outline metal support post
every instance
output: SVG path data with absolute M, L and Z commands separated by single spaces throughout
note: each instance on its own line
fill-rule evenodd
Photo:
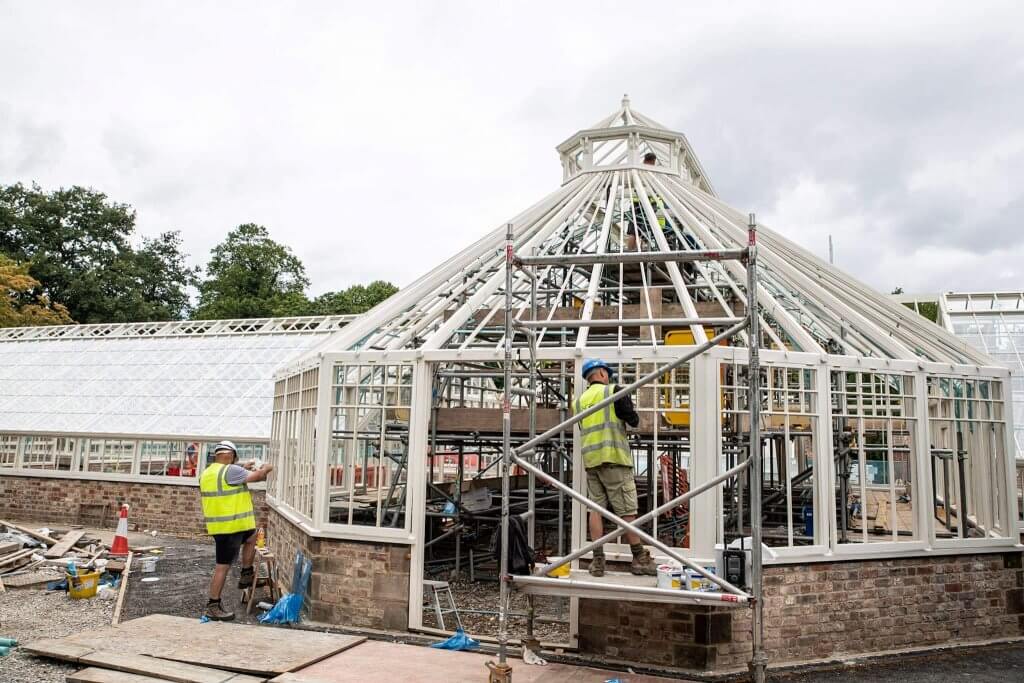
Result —
M 508 619 L 510 580 L 508 563 L 509 559 L 509 515 L 510 493 L 511 439 L 511 392 L 512 346 L 512 294 L 514 243 L 513 225 L 509 222 L 506 233 L 506 255 L 504 365 L 504 390 L 502 424 L 503 428 L 501 524 L 501 552 L 499 574 L 499 660 L 496 668 L 492 670 L 492 678 L 497 674 L 507 681 L 511 681 L 511 668 L 507 663 L 508 635 Z
M 762 550 L 762 469 L 761 465 L 759 348 L 760 344 L 759 315 L 757 300 L 756 247 L 756 217 L 752 212 L 749 216 L 748 234 L 747 283 L 747 314 L 749 321 L 749 365 L 748 370 L 750 422 L 749 448 L 751 505 L 751 560 L 752 568 L 751 587 L 753 598 L 752 635 L 752 656 L 750 667 L 753 683 L 765 683 L 767 656 L 764 649 Z
M 636 318 L 579 320 L 575 319 L 554 319 L 519 321 L 515 321 L 516 327 L 531 328 L 603 328 L 626 327 L 668 326 L 684 327 L 697 325 L 714 326 L 734 325 L 746 320 L 742 318 L 723 317 L 715 318 L 701 318 Z
M 743 259 L 746 249 L 733 249 L 731 250 L 704 250 L 625 252 L 619 253 L 565 254 L 542 256 L 528 256 L 517 257 L 517 261 L 520 265 L 537 266 L 549 265 L 560 266 L 606 264 L 670 263 L 733 260 Z

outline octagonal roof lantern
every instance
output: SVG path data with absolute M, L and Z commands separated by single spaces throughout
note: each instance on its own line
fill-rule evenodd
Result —
M 622 99 L 620 107 L 611 115 L 602 119 L 590 127 L 579 131 L 557 146 L 563 170 L 563 184 L 583 174 L 634 168 L 646 171 L 666 173 L 678 176 L 704 192 L 714 195 L 714 190 L 706 173 L 686 137 L 683 133 L 671 130 L 633 109 L 627 93 Z

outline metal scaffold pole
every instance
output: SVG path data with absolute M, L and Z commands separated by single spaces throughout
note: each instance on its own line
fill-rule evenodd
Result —
M 753 597 L 752 630 L 752 656 L 750 664 L 751 675 L 754 683 L 765 683 L 767 658 L 764 648 L 762 557 L 762 476 L 760 430 L 760 389 L 759 354 L 760 340 L 756 266 L 757 248 L 755 215 L 751 212 L 748 225 L 747 298 L 749 326 L 749 365 L 748 370 L 750 425 L 749 434 L 751 542 L 751 590 Z
M 505 259 L 506 276 L 505 281 L 504 348 L 504 370 L 502 426 L 503 431 L 501 476 L 502 482 L 501 526 L 501 549 L 499 575 L 499 660 L 497 665 L 490 665 L 490 680 L 494 683 L 506 683 L 511 681 L 511 667 L 507 664 L 509 594 L 510 588 L 509 563 L 509 516 L 510 494 L 511 440 L 512 335 L 512 310 L 513 306 L 512 289 L 514 257 L 513 225 L 509 223 L 506 230 Z

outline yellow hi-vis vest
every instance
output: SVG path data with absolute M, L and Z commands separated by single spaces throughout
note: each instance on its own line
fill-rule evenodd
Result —
M 586 417 L 578 423 L 581 431 L 581 450 L 585 469 L 589 469 L 605 463 L 609 463 L 632 467 L 633 464 L 626 435 L 624 424 L 615 413 L 614 404 L 609 404 L 604 408 Z M 575 412 L 578 414 L 614 393 L 612 386 L 594 382 L 575 402 Z
M 207 531 L 211 535 L 228 534 L 256 528 L 254 510 L 251 495 L 246 485 L 229 485 L 226 480 L 227 466 L 221 463 L 214 463 L 207 466 L 200 478 L 200 488 L 203 510 Z

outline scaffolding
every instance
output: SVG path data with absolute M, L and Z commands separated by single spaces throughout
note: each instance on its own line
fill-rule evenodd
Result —
M 760 421 L 758 284 L 757 279 L 757 228 L 754 214 L 749 215 L 747 246 L 742 249 L 582 254 L 562 256 L 531 256 L 515 254 L 513 224 L 506 226 L 501 485 L 498 663 L 488 663 L 492 683 L 511 682 L 508 624 L 511 591 L 516 587 L 528 595 L 527 647 L 539 645 L 533 639 L 533 595 L 547 595 L 724 606 L 750 605 L 752 612 L 752 653 L 750 668 L 754 683 L 764 682 L 767 660 L 763 642 L 761 452 Z M 536 447 L 621 398 L 630 395 L 718 344 L 744 331 L 749 335 L 749 427 L 747 457 L 730 469 L 691 490 L 660 504 L 629 523 L 530 462 Z M 678 269 L 678 264 L 727 260 L 743 261 L 747 274 L 747 304 L 743 318 L 656 318 L 559 321 L 559 327 L 606 327 L 670 325 L 702 329 L 705 325 L 730 327 L 592 405 L 537 435 L 536 430 L 537 366 L 536 338 L 532 328 L 552 326 L 550 321 L 537 320 L 537 275 L 528 269 L 540 266 L 663 263 Z M 641 529 L 642 525 L 735 477 L 738 483 L 747 469 L 758 475 L 750 477 L 751 576 L 749 593 L 722 578 Z M 509 570 L 510 473 L 513 464 L 528 472 L 528 537 L 534 539 L 536 480 L 543 482 L 614 524 L 616 529 L 545 565 L 531 575 L 512 575 Z M 722 592 L 706 592 L 578 580 L 573 578 L 554 578 L 549 574 L 628 532 L 719 587 Z M 529 388 L 512 391 L 513 366 L 512 339 L 516 332 L 526 335 L 530 354 Z M 513 449 L 511 442 L 512 426 L 511 393 L 527 396 L 530 417 L 528 441 Z M 520 267 L 531 281 L 530 320 L 513 320 L 513 272 Z M 736 519 L 742 537 L 743 522 L 741 511 Z

